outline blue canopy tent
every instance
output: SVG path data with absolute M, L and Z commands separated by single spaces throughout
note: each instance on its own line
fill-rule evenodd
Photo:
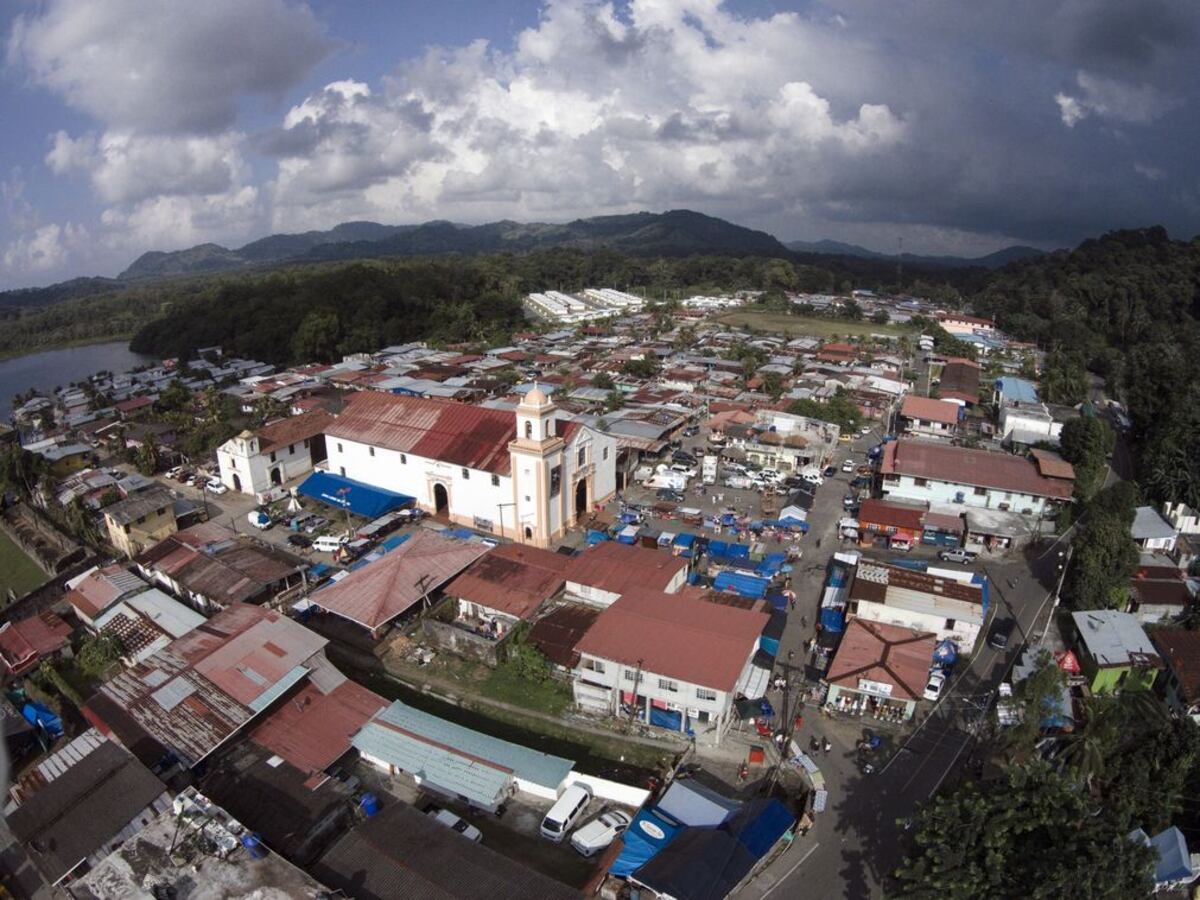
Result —
M 756 569 L 757 573 L 764 576 L 770 576 L 782 570 L 787 558 L 787 553 L 772 553 L 765 556 L 763 560 L 759 563 Z
M 624 847 L 608 872 L 617 877 L 626 878 L 671 843 L 682 829 L 674 820 L 655 810 L 643 809 L 635 817 L 622 836 Z
M 824 631 L 832 633 L 839 633 L 845 630 L 845 613 L 843 609 L 831 607 L 823 607 L 820 611 L 820 623 Z
M 943 667 L 950 667 L 957 661 L 958 655 L 958 648 L 954 641 L 949 638 L 946 638 L 936 644 L 933 653 L 933 660 L 936 665 Z
M 713 585 L 717 591 L 727 590 L 752 599 L 764 599 L 770 581 L 747 573 L 730 571 L 725 571 L 718 574 Z
M 639 530 L 638 526 L 631 524 L 622 529 L 617 536 L 617 541 L 622 544 L 633 545 L 637 544 L 637 538 Z
M 61 718 L 47 707 L 35 701 L 26 701 L 21 710 L 22 715 L 28 723 L 36 728 L 41 728 L 49 738 L 54 739 L 64 734 Z
M 392 510 L 410 505 L 415 502 L 415 498 L 373 486 L 345 477 L 322 471 L 316 471 L 295 489 L 301 494 L 343 510 L 348 508 L 350 512 L 367 519 L 374 519 Z
M 780 611 L 786 611 L 789 606 L 789 602 L 787 596 L 778 591 L 767 592 L 766 598 L 774 609 Z

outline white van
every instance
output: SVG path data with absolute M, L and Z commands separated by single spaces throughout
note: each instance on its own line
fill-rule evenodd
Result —
M 545 816 L 540 826 L 541 836 L 555 842 L 561 842 L 576 823 L 584 814 L 592 798 L 592 791 L 587 786 L 580 784 L 572 784 L 565 790 Z
M 317 538 L 313 541 L 312 548 L 317 551 L 332 553 L 348 542 L 348 538 L 344 535 L 325 535 Z

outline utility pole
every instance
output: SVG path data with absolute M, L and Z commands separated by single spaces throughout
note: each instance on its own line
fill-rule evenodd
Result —
M 340 499 L 342 503 L 346 518 L 346 534 L 347 540 L 349 540 L 351 531 L 350 512 L 349 508 L 350 504 L 346 497 L 352 490 L 350 486 L 344 486 L 338 489 L 335 493 Z
M 633 723 L 637 718 L 639 708 L 638 697 L 638 691 L 642 676 L 642 669 L 644 662 L 644 658 L 638 658 L 633 685 L 633 694 L 631 706 L 630 723 L 631 728 Z
M 1061 599 L 1061 589 L 1065 579 L 1065 574 L 1068 569 L 1074 545 L 1069 543 L 1064 555 L 1063 551 L 1059 551 L 1060 565 L 1059 579 L 1056 586 L 1054 598 L 1046 625 L 1043 629 L 1038 644 L 1039 652 L 1044 646 L 1045 638 Z

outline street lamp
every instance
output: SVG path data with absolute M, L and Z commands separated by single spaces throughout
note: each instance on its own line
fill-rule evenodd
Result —
M 351 491 L 351 486 L 343 486 L 334 492 L 340 498 L 346 517 L 346 536 L 348 541 L 350 536 L 351 528 L 350 521 L 349 502 L 346 498 Z

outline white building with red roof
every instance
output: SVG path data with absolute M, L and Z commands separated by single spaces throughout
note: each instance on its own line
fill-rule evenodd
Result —
M 956 433 L 962 407 L 953 402 L 910 394 L 905 397 L 900 410 L 900 417 L 903 423 L 904 432 L 916 436 L 939 438 L 950 438 Z
M 273 486 L 279 486 L 312 470 L 314 464 L 325 460 L 324 430 L 334 421 L 334 416 L 319 408 L 269 423 L 254 433 L 245 431 L 227 441 L 218 448 L 217 453 L 221 481 L 230 489 L 252 495 L 266 491 Z
M 325 432 L 329 473 L 414 498 L 418 506 L 435 515 L 477 529 L 543 547 L 552 544 L 570 527 L 582 523 L 596 504 L 605 502 L 615 493 L 617 442 L 613 437 L 580 423 L 560 419 L 551 399 L 536 386 L 513 412 L 414 397 L 368 392 L 358 393 Z
M 574 648 L 579 655 L 573 682 L 575 701 L 587 711 L 624 716 L 626 708 L 652 723 L 694 732 L 700 744 L 717 744 L 733 720 L 733 702 L 741 684 L 750 674 L 761 636 L 771 618 L 763 602 L 724 602 L 706 597 L 702 591 L 691 587 L 672 594 L 645 588 L 629 588 L 598 616 Z

